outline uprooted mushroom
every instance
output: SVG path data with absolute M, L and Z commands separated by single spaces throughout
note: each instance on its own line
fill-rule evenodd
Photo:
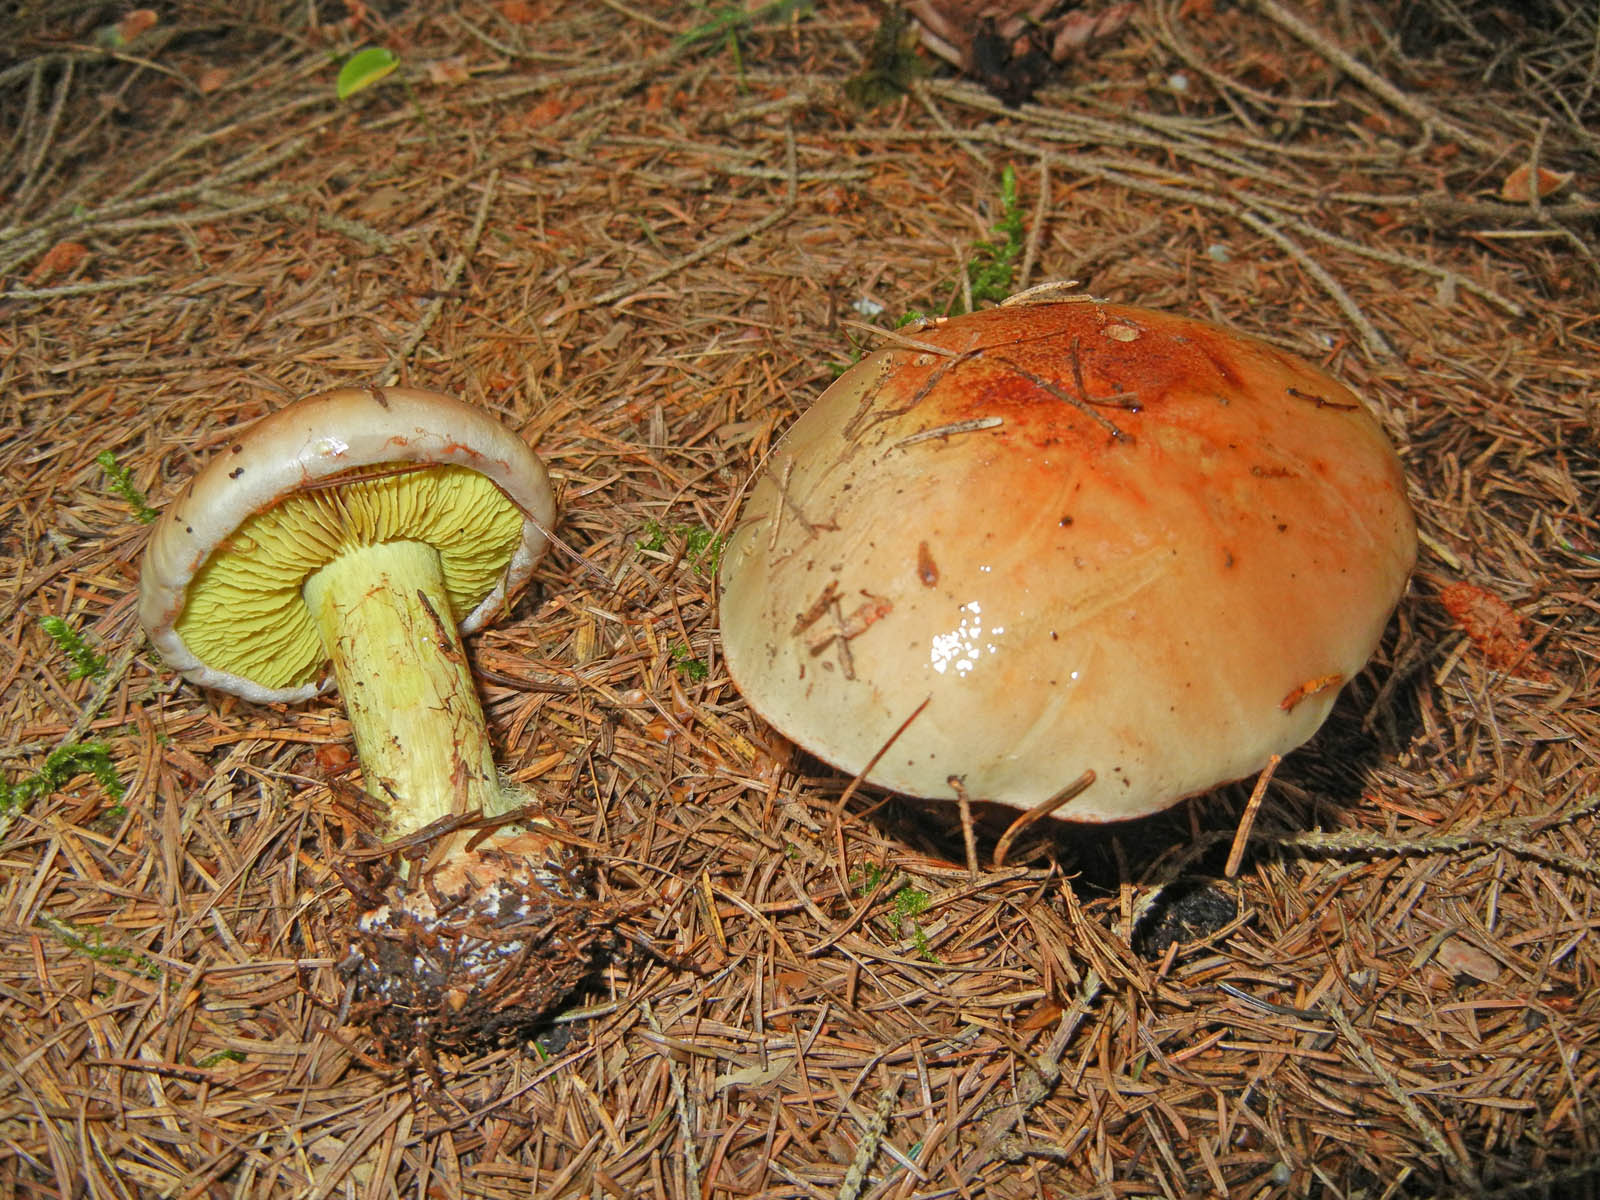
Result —
M 305 701 L 337 683 L 351 726 L 366 789 L 387 810 L 388 855 L 371 857 L 368 871 L 347 874 L 364 904 L 351 936 L 350 969 L 366 1001 L 356 1009 L 395 1044 L 460 1045 L 520 1028 L 547 1012 L 591 971 L 604 927 L 586 896 L 582 861 L 565 835 L 497 772 L 486 722 L 460 638 L 500 611 L 543 553 L 556 508 L 543 464 L 523 441 L 480 409 L 435 393 L 401 387 L 327 391 L 285 407 L 227 442 L 167 508 L 152 535 L 142 570 L 140 618 L 161 655 L 192 681 L 261 703 Z

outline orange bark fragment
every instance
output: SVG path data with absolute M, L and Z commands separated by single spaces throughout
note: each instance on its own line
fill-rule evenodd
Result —
M 1290 711 L 1305 699 L 1329 688 L 1336 688 L 1344 683 L 1344 676 L 1339 673 L 1332 673 L 1307 680 L 1297 685 L 1280 703 L 1280 708 L 1285 711 Z
M 1500 190 L 1500 198 L 1513 203 L 1529 203 L 1536 192 L 1539 198 L 1543 198 L 1551 195 L 1571 182 L 1574 177 L 1573 172 L 1558 172 L 1542 167 L 1535 172 L 1527 163 L 1513 169 L 1506 177 Z
M 70 241 L 62 241 L 53 246 L 36 264 L 29 276 L 30 282 L 39 283 L 61 275 L 68 274 L 79 265 L 89 252 L 88 247 L 81 243 Z
M 1531 663 L 1533 651 L 1523 632 L 1523 620 L 1502 598 L 1480 587 L 1463 581 L 1449 585 L 1440 594 L 1440 601 L 1454 622 L 1474 644 L 1491 668 L 1508 672 L 1516 670 L 1525 678 L 1547 681 L 1549 674 Z
M 151 9 L 136 9 L 124 16 L 118 24 L 117 31 L 121 40 L 119 44 L 124 45 L 134 40 L 159 22 L 159 15 Z

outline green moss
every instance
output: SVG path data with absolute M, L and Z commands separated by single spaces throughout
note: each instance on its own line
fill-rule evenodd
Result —
M 929 962 L 938 962 L 937 956 L 932 952 L 930 940 L 917 919 L 931 906 L 931 893 L 908 883 L 900 887 L 890 898 L 888 921 L 894 937 L 910 937 L 920 957 Z M 889 873 L 889 869 L 881 864 L 869 863 L 851 873 L 851 880 L 862 897 L 871 894 Z
M 653 518 L 645 522 L 642 533 L 635 543 L 640 550 L 659 552 L 666 548 L 669 536 L 680 538 L 684 541 L 684 557 L 694 564 L 697 573 L 707 577 L 714 576 L 718 568 L 727 538 L 702 525 L 679 524 L 664 526 Z
M 673 647 L 671 652 L 675 667 L 684 679 L 691 682 L 699 682 L 707 678 L 709 671 L 707 664 L 695 657 L 693 651 L 689 646 L 681 644 Z
M 120 800 L 126 789 L 112 765 L 109 752 L 103 743 L 95 741 L 84 743 L 68 743 L 50 752 L 37 772 L 32 776 L 15 783 L 0 780 L 0 815 L 23 811 L 37 799 L 52 792 L 72 778 L 81 774 L 91 774 L 113 800 Z
M 96 929 L 80 929 L 64 921 L 46 916 L 40 916 L 40 923 L 51 930 L 69 948 L 98 962 L 130 970 L 151 979 L 159 979 L 163 973 L 161 966 L 146 953 L 108 944 L 103 941 L 101 932 Z
M 1011 294 L 1016 265 L 1025 247 L 1025 233 L 1022 213 L 1018 199 L 1016 173 L 1008 164 L 1001 174 L 1001 216 L 994 229 L 995 240 L 976 242 L 967 266 L 973 304 L 1002 301 Z
M 930 894 L 923 890 L 915 888 L 908 884 L 902 887 L 893 897 L 893 918 L 897 927 L 905 921 L 913 919 L 927 911 L 930 901 Z
M 132 483 L 130 470 L 117 461 L 112 451 L 106 450 L 97 456 L 95 461 L 106 472 L 108 488 L 128 504 L 138 521 L 148 524 L 154 521 L 159 514 L 147 504 L 144 493 Z
M 69 681 L 103 676 L 107 668 L 105 658 L 89 647 L 80 634 L 61 618 L 53 616 L 46 616 L 40 619 L 41 626 L 59 648 L 74 663 L 68 674 Z

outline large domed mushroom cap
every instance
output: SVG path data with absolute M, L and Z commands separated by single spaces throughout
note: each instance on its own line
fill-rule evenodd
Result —
M 953 797 L 952 776 L 974 797 L 1031 809 L 1092 770 L 1095 781 L 1059 811 L 1071 820 L 1108 821 L 1143 815 L 1257 770 L 1310 737 L 1328 715 L 1340 688 L 1372 655 L 1415 562 L 1415 530 L 1398 459 L 1375 419 L 1347 388 L 1296 356 L 1209 324 L 1148 310 L 1078 300 L 1002 307 L 906 331 L 906 344 L 876 352 L 848 370 L 788 432 L 755 478 L 721 564 L 723 650 L 733 679 L 756 712 L 821 759 L 887 788 L 924 797 Z

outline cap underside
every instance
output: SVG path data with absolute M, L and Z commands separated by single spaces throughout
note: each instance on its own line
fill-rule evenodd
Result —
M 266 687 L 288 688 L 313 682 L 326 660 L 322 639 L 301 595 L 306 579 L 347 550 L 385 542 L 414 541 L 432 545 L 439 553 L 453 620 L 460 622 L 500 581 L 521 540 L 524 515 L 488 477 L 464 467 L 394 463 L 363 467 L 359 478 L 331 481 L 287 498 L 248 519 L 214 551 L 189 584 L 185 608 L 174 629 L 205 666 L 251 679 Z

